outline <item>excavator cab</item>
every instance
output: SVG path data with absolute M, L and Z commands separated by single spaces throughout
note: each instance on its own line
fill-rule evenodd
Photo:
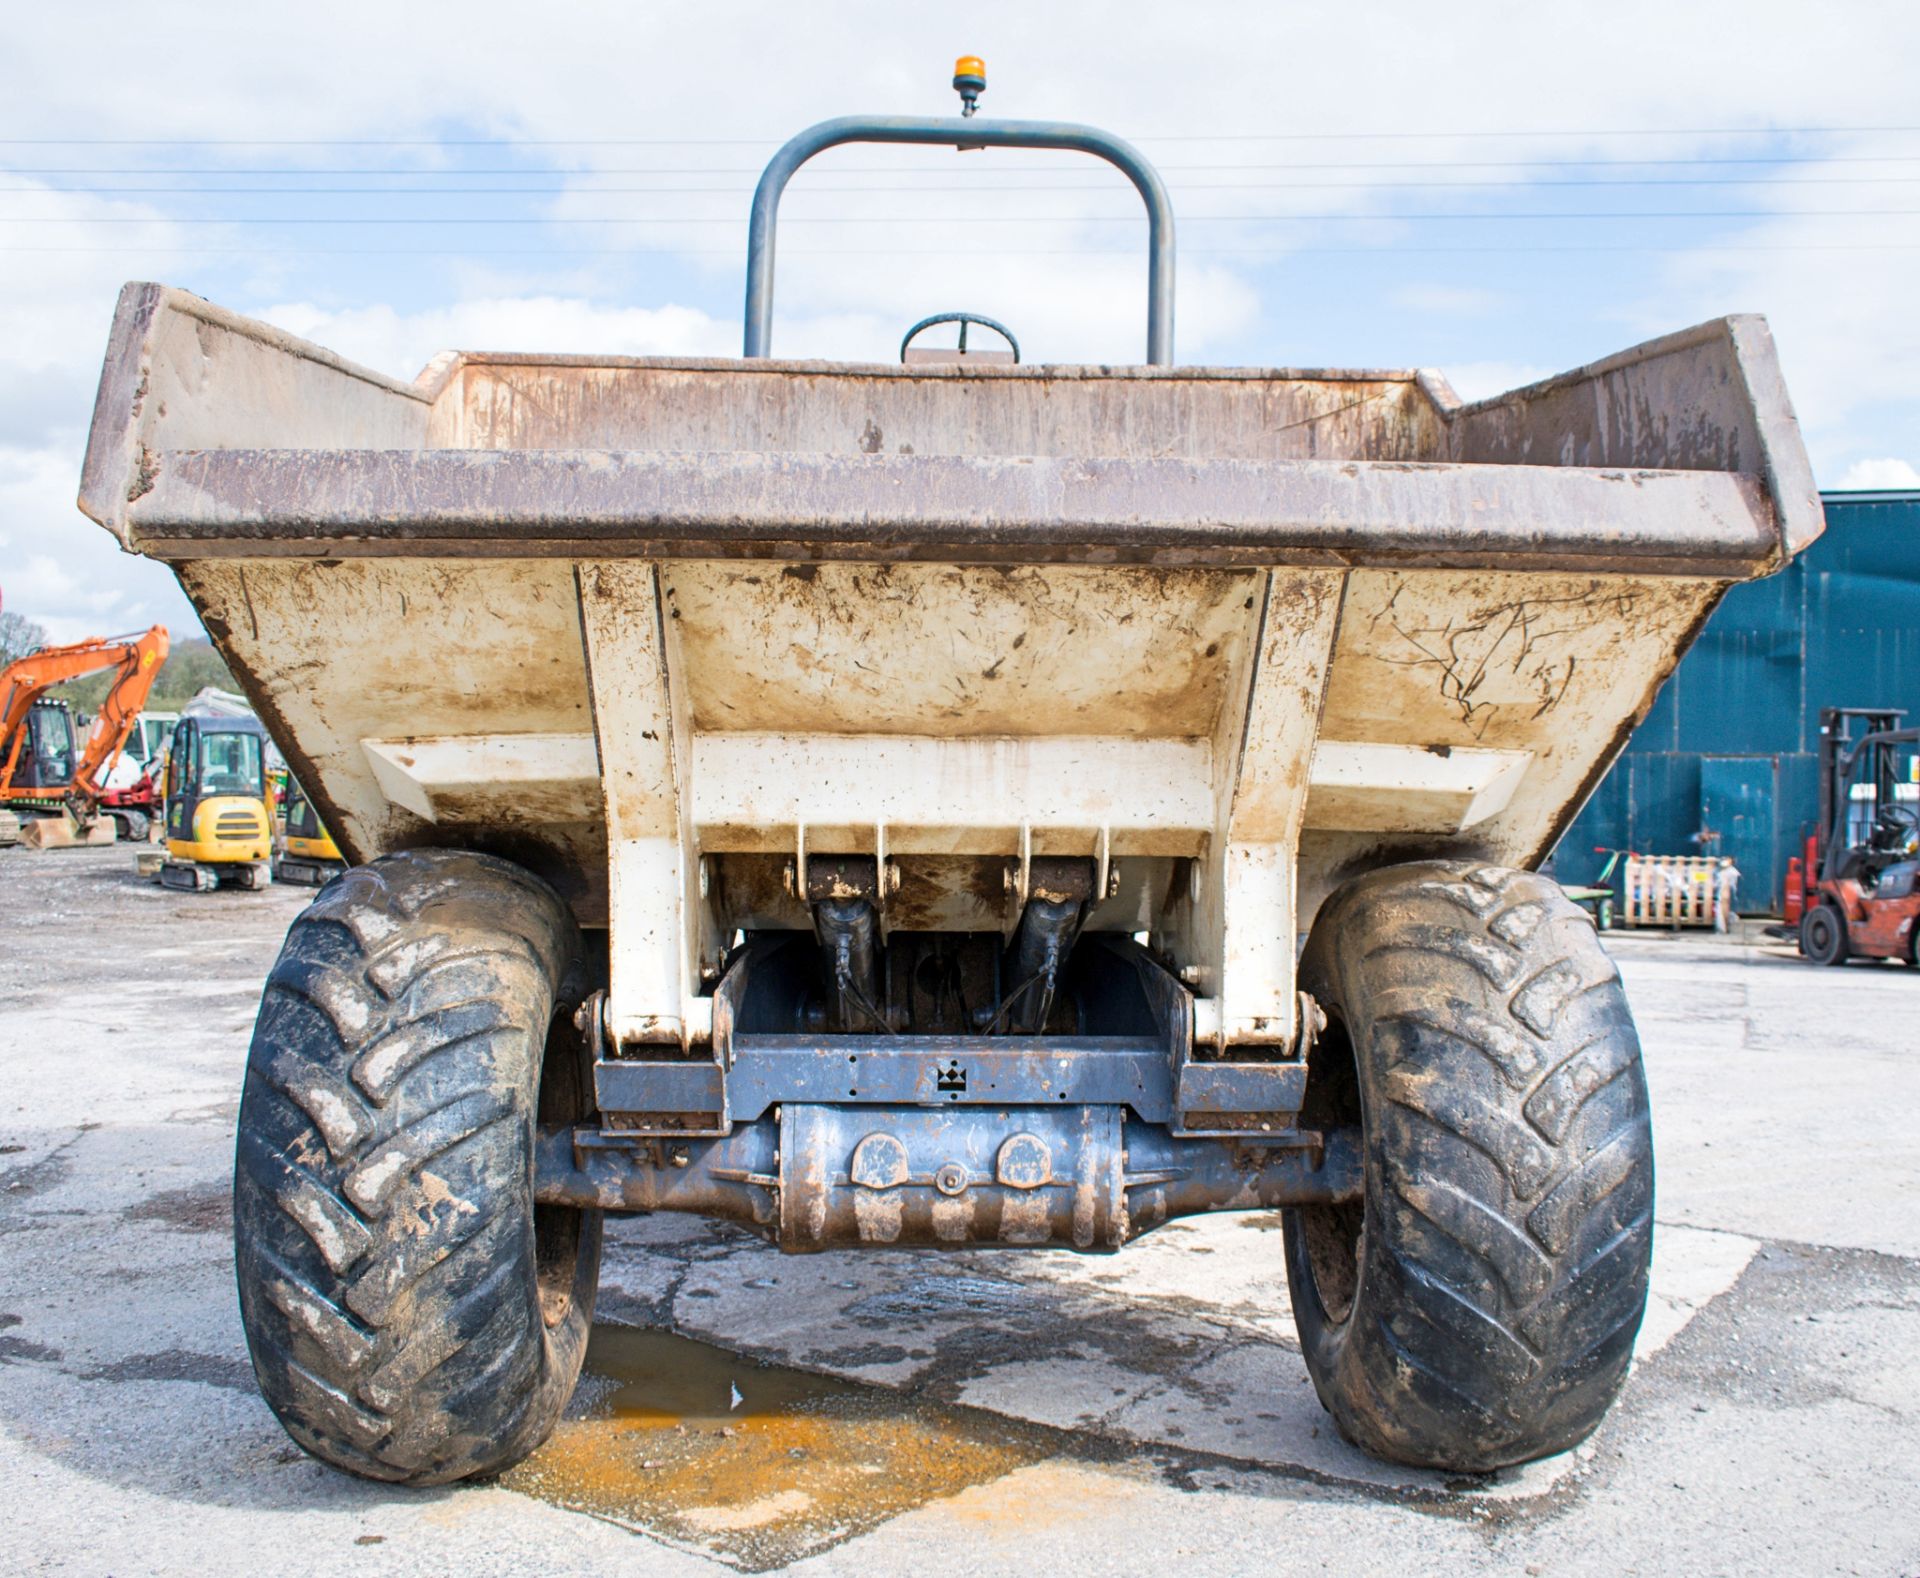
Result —
M 61 812 L 56 793 L 71 781 L 75 754 L 75 732 L 67 703 L 43 697 L 30 705 L 10 734 L 0 728 L 0 848 L 23 841 L 21 810 L 29 813 L 24 841 L 44 847 L 40 834 L 47 829 L 65 830 L 67 819 Z M 55 838 L 45 842 L 83 841 L 78 828 L 69 839 Z
M 74 772 L 75 734 L 70 709 L 65 701 L 42 699 L 33 705 L 24 723 L 18 756 L 15 760 L 14 783 L 23 788 L 58 788 L 70 783 Z
M 271 882 L 272 833 L 267 798 L 265 731 L 255 718 L 187 717 L 177 723 L 169 755 L 165 794 L 166 858 L 160 873 L 164 885 L 195 891 L 210 891 L 225 883 L 261 889 Z
M 280 881 L 320 886 L 347 869 L 347 863 L 298 780 L 288 775 L 282 808 L 284 829 L 281 854 L 274 867 L 275 878 Z

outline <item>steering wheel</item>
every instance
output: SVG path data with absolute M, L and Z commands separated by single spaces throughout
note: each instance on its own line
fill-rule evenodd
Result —
M 900 356 L 902 363 L 906 361 L 907 351 L 913 340 L 925 330 L 938 325 L 951 322 L 960 324 L 958 350 L 963 356 L 967 349 L 967 330 L 969 325 L 976 324 L 993 331 L 1005 340 L 1017 365 L 1020 361 L 1020 349 L 1012 331 L 998 321 L 982 315 L 968 312 L 949 312 L 928 316 L 914 325 L 907 332 L 901 343 Z
M 1891 804 L 1880 807 L 1875 813 L 1872 843 L 1884 850 L 1903 852 L 1920 838 L 1920 807 L 1906 804 Z

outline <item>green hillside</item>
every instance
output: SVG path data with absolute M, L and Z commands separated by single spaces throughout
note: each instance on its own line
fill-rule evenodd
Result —
M 176 640 L 147 701 L 145 710 L 176 711 L 200 689 L 209 686 L 230 690 L 238 689 L 230 672 L 205 637 Z M 112 677 L 110 670 L 56 687 L 51 694 L 90 714 L 99 707 Z

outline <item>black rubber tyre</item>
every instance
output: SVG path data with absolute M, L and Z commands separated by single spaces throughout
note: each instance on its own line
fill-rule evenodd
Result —
M 1803 915 L 1800 930 L 1800 951 L 1815 964 L 1826 968 L 1845 964 L 1850 952 L 1846 925 L 1843 917 L 1833 905 L 1821 901 L 1810 906 Z
M 260 1390 L 296 1443 L 334 1466 L 374 1479 L 428 1486 L 506 1469 L 549 1435 L 573 1389 L 585 1351 L 599 1267 L 600 1215 L 533 1205 L 533 1126 L 585 1114 L 586 1072 L 563 1005 L 579 990 L 580 937 L 569 911 L 546 884 L 499 858 L 425 850 L 389 856 L 336 878 L 293 923 L 262 998 L 240 1108 L 235 1183 L 236 1264 L 243 1321 Z
M 1362 1123 L 1365 1155 L 1364 1202 L 1288 1211 L 1284 1235 L 1290 1291 L 1305 1360 L 1321 1401 L 1349 1441 L 1382 1458 L 1425 1467 L 1478 1473 L 1564 1451 L 1592 1432 L 1622 1383 L 1647 1299 L 1654 1189 L 1648 1100 L 1639 1045 L 1618 975 L 1586 914 L 1545 877 L 1456 861 L 1383 868 L 1343 886 L 1320 911 L 1301 962 L 1301 983 L 1329 1013 L 1329 1026 L 1311 1056 L 1305 1124 Z
M 136 811 L 116 811 L 109 813 L 115 823 L 119 842 L 144 843 L 148 841 L 150 829 L 149 819 L 144 813 Z

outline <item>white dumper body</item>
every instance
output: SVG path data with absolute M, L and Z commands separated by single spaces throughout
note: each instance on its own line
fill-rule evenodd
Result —
M 1119 888 L 1091 908 L 1088 931 L 1149 932 L 1199 998 L 1201 1041 L 1287 1046 L 1294 1039 L 1296 937 L 1343 876 L 1416 853 L 1535 865 L 1584 801 L 1727 586 L 1775 568 L 1820 532 L 1820 509 L 1763 322 L 1713 322 L 1514 395 L 1461 407 L 1433 373 L 1222 368 L 894 366 L 452 354 L 402 385 L 180 292 L 143 284 L 124 294 L 81 504 L 130 548 L 168 561 L 350 858 L 427 845 L 496 849 L 549 878 L 587 926 L 612 928 L 611 1034 L 616 1042 L 707 1041 L 712 1015 L 702 976 L 733 929 L 807 922 L 783 869 L 821 855 L 871 855 L 900 865 L 879 910 L 889 928 L 1010 931 L 1025 897 L 1017 869 L 1036 855 L 1089 856 Z
M 295 926 L 264 1002 L 242 1109 L 238 1204 L 242 1296 L 262 1387 L 298 1441 L 354 1471 L 423 1484 L 493 1469 L 538 1445 L 570 1391 L 590 1313 L 600 1210 L 690 1209 L 734 1220 L 790 1248 L 1028 1245 L 1107 1249 L 1185 1211 L 1280 1206 L 1305 1360 L 1342 1430 L 1386 1456 L 1474 1470 L 1560 1450 L 1592 1429 L 1622 1378 L 1645 1297 L 1653 1186 L 1644 1079 L 1619 982 L 1582 914 L 1534 874 L 1730 584 L 1774 571 L 1821 531 L 1820 507 L 1763 321 L 1714 321 L 1503 397 L 1463 406 L 1433 373 L 1174 366 L 1164 322 L 1151 366 L 910 365 L 450 353 L 404 384 L 173 289 L 136 283 L 120 298 L 80 502 L 129 549 L 167 561 L 350 863 Z M 1089 147 L 1162 195 L 1137 155 L 1080 128 L 831 122 L 822 137 Z M 1171 311 L 1170 219 L 1156 217 L 1155 303 Z M 771 298 L 749 298 L 749 348 L 763 351 Z

